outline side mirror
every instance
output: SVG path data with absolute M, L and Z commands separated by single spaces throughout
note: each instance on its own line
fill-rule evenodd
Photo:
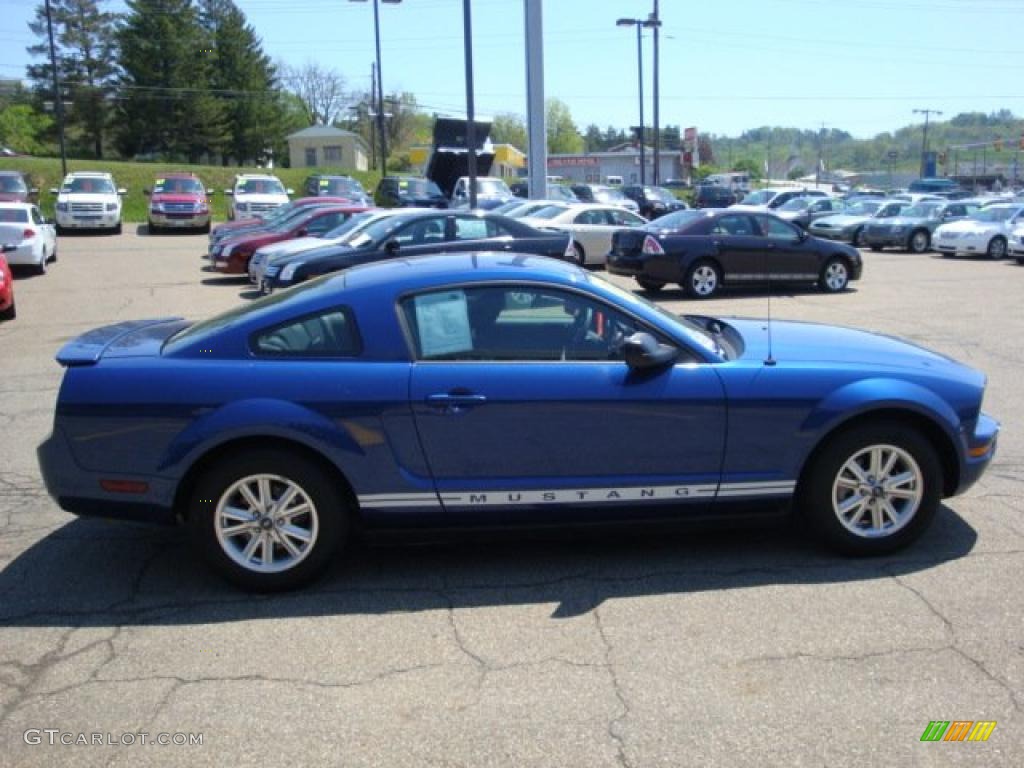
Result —
M 117 194 L 122 196 L 127 194 L 127 189 L 125 188 L 118 188 L 117 190 Z
M 143 194 L 146 196 L 150 196 L 151 194 L 151 190 L 148 188 L 144 188 L 143 190 Z
M 49 191 L 50 194 L 55 195 L 55 196 L 59 194 L 59 190 L 56 188 L 50 188 Z
M 659 343 L 651 334 L 644 332 L 638 332 L 624 340 L 622 349 L 626 364 L 633 370 L 647 370 L 667 366 L 678 358 L 679 350 L 674 347 Z
M 400 250 L 400 246 L 397 240 L 391 239 L 386 242 L 384 247 L 387 252 L 392 255 L 396 253 Z
M 293 195 L 294 195 L 294 190 L 291 188 L 287 188 L 286 190 L 286 194 L 290 196 Z

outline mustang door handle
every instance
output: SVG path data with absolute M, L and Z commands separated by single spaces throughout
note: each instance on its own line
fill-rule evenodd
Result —
M 459 413 L 474 406 L 481 405 L 486 402 L 486 396 L 465 392 L 454 391 L 449 393 L 428 395 L 426 401 L 429 406 L 450 413 Z

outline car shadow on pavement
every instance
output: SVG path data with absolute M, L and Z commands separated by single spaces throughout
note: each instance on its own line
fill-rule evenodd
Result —
M 693 307 L 698 307 L 704 302 L 725 299 L 766 299 L 792 298 L 798 296 L 829 296 L 835 299 L 840 299 L 844 296 L 855 296 L 859 290 L 852 286 L 841 292 L 828 295 L 815 286 L 797 284 L 773 283 L 770 292 L 763 286 L 723 286 L 713 297 L 706 299 L 692 298 L 681 287 L 671 288 L 667 287 L 657 291 L 648 291 L 638 287 L 632 290 L 651 301 L 668 300 L 687 300 Z
M 235 286 L 248 281 L 247 275 L 222 275 L 218 277 L 204 278 L 200 280 L 201 285 L 214 286 Z M 214 271 L 212 269 L 203 271 Z
M 660 530 L 562 531 L 554 535 L 522 534 L 468 538 L 448 535 L 439 540 L 383 545 L 354 544 L 337 560 L 324 579 L 302 590 L 278 595 L 251 595 L 227 585 L 201 563 L 182 529 L 149 527 L 99 520 L 76 519 L 42 538 L 0 570 L 0 626 L 68 626 L 183 625 L 297 617 L 382 614 L 484 606 L 554 604 L 553 619 L 582 615 L 613 599 L 709 592 L 765 586 L 851 583 L 899 577 L 967 556 L 975 546 L 978 534 L 961 516 L 943 505 L 926 535 L 906 551 L 880 558 L 850 559 L 829 554 L 789 525 L 709 531 Z

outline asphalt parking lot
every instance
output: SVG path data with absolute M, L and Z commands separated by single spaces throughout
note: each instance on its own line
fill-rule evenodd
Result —
M 202 317 L 252 297 L 247 283 L 202 272 L 203 235 L 148 236 L 129 225 L 122 236 L 65 236 L 49 275 L 16 280 L 18 319 L 0 326 L 0 467 L 0 765 L 143 766 L 147 765 L 508 766 L 1020 765 L 1024 749 L 1024 407 L 1024 269 L 1013 263 L 865 251 L 865 277 L 842 296 L 777 288 L 770 302 L 771 316 L 853 325 L 907 338 L 980 368 L 990 376 L 985 408 L 1004 424 L 997 459 L 977 487 L 945 504 L 929 533 L 908 551 L 882 559 L 855 561 L 829 556 L 791 529 L 622 536 L 572 535 L 356 548 L 313 588 L 285 596 L 253 597 L 228 588 L 203 567 L 179 531 L 73 518 L 60 510 L 42 489 L 34 452 L 49 430 L 61 372 L 52 357 L 61 344 L 92 327 L 128 319 L 174 315 Z M 674 311 L 765 316 L 770 306 L 764 292 L 731 292 L 711 302 L 684 301 L 679 291 L 666 291 L 659 299 Z M 921 735 L 931 720 L 997 721 L 986 743 L 921 743 Z M 147 732 L 148 744 L 61 745 L 62 734 L 102 734 L 104 741 Z M 158 734 L 202 734 L 202 745 L 152 745 Z

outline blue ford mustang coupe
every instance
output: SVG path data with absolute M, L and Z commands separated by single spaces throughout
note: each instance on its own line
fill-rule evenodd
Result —
M 95 329 L 63 347 L 56 359 L 66 367 L 52 434 L 38 449 L 47 488 L 65 510 L 78 514 L 184 523 L 207 560 L 227 578 L 248 589 L 292 588 L 318 575 L 354 529 L 709 518 L 795 511 L 825 542 L 844 553 L 868 555 L 893 551 L 922 535 L 942 498 L 962 492 L 978 478 L 994 454 L 999 425 L 981 411 L 985 376 L 943 356 L 880 334 L 806 323 L 676 316 L 577 267 L 548 258 L 504 253 L 432 255 L 363 266 L 301 285 L 196 324 L 173 318 L 131 322 Z

